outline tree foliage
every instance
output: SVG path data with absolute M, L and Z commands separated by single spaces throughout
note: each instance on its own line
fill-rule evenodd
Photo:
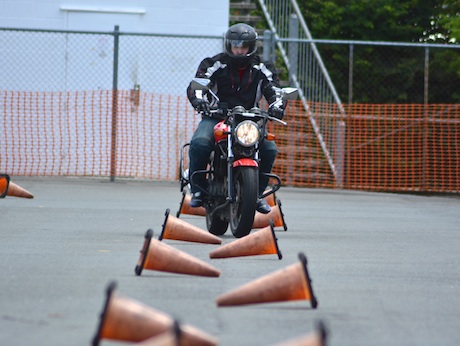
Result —
M 298 4 L 314 38 L 323 39 L 417 43 L 426 42 L 431 43 L 460 44 L 460 2 L 456 0 L 297 0 Z M 355 46 L 353 62 L 353 102 L 394 103 L 420 103 L 424 101 L 423 84 L 425 72 L 425 50 L 421 48 L 414 48 L 363 46 Z M 460 49 L 446 49 L 430 48 L 429 61 L 429 103 L 460 103 L 460 96 L 456 86 L 460 85 Z M 329 45 L 319 45 L 321 54 L 342 100 L 347 100 L 350 94 L 348 87 L 349 69 L 348 48 Z
M 320 38 L 355 40 L 389 41 L 408 42 L 434 41 L 443 43 L 460 41 L 460 2 L 456 0 L 297 0 L 299 6 L 314 36 Z

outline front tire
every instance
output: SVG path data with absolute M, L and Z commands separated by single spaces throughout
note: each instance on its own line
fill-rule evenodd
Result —
M 249 234 L 252 228 L 254 221 L 255 211 L 258 194 L 258 169 L 255 167 L 237 167 L 234 172 L 234 192 L 235 200 L 230 207 L 230 227 L 233 234 L 236 238 L 240 238 Z

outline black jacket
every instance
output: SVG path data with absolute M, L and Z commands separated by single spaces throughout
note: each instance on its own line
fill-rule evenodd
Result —
M 225 53 L 221 53 L 212 57 L 206 58 L 201 62 L 196 73 L 195 77 L 210 79 L 212 84 L 211 90 L 213 90 L 219 98 L 221 102 L 226 102 L 229 108 L 240 105 L 248 109 L 258 106 L 262 96 L 270 103 L 276 100 L 276 89 L 279 88 L 279 80 L 274 65 L 269 62 L 263 62 L 258 55 L 254 56 L 252 62 L 244 71 L 240 81 L 240 70 L 231 64 L 231 61 Z M 187 95 L 192 105 L 196 99 L 195 93 L 189 85 L 187 89 Z M 216 104 L 209 93 L 207 97 L 212 106 Z

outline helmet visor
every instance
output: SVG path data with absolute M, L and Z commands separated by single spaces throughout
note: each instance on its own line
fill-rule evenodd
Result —
M 254 41 L 236 40 L 228 40 L 228 44 L 233 48 L 251 48 L 254 43 Z
M 236 57 L 237 57 L 242 55 L 233 54 L 232 49 L 237 49 L 246 48 L 248 52 L 243 55 L 244 56 L 251 56 L 255 53 L 256 49 L 256 41 L 254 40 L 238 40 L 226 39 L 225 46 L 227 54 L 231 56 Z

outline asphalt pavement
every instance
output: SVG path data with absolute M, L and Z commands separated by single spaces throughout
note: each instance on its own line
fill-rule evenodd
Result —
M 34 195 L 33 199 L 9 197 L 0 200 L 0 345 L 90 345 L 98 327 L 109 283 L 115 282 L 117 293 L 160 311 L 185 324 L 191 325 L 216 338 L 221 346 L 271 345 L 314 332 L 317 322 L 322 321 L 327 328 L 327 345 L 460 345 L 460 200 L 458 196 L 422 195 L 282 187 L 276 196 L 281 200 L 287 232 L 281 227 L 275 228 L 282 259 L 273 254 L 210 260 L 209 253 L 221 245 L 207 244 L 166 239 L 162 241 L 220 270 L 219 278 L 145 270 L 138 277 L 134 270 L 139 259 L 146 231 L 152 228 L 155 239 L 160 235 L 167 208 L 175 216 L 182 198 L 178 183 L 90 178 L 11 177 L 11 180 Z M 300 252 L 306 256 L 308 270 L 318 305 L 314 309 L 309 299 L 228 307 L 217 307 L 217 297 L 254 280 L 298 263 Z M 180 215 L 180 219 L 205 230 L 205 220 L 202 216 Z M 229 231 L 221 237 L 223 246 L 236 240 Z M 127 343 L 102 339 L 100 345 L 123 345 Z

